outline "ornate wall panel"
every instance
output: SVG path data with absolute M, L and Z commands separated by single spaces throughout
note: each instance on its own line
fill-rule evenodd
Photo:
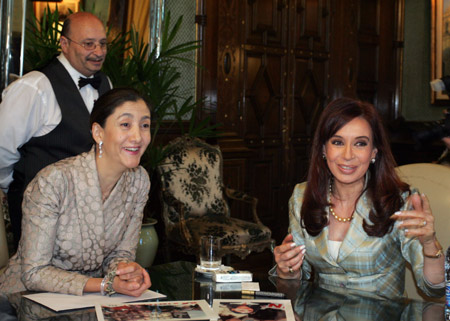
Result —
M 311 141 L 321 111 L 331 99 L 342 96 L 360 97 L 374 102 L 380 110 L 391 110 L 389 98 L 396 89 L 395 76 L 396 56 L 392 45 L 396 30 L 395 19 L 397 2 L 401 0 L 239 0 L 203 0 L 218 9 L 211 13 L 218 25 L 211 31 L 217 38 L 217 64 L 209 67 L 217 68 L 217 121 L 223 124 L 223 135 L 217 140 L 223 151 L 225 160 L 225 181 L 243 186 L 244 190 L 259 198 L 258 211 L 263 222 L 271 228 L 279 243 L 285 235 L 288 222 L 288 201 L 294 185 L 306 179 Z M 248 217 L 249 213 L 240 207 L 235 213 L 241 217 Z
M 243 78 L 245 91 L 244 93 L 245 101 L 243 105 L 245 112 L 244 116 L 245 126 L 244 138 L 248 139 L 262 139 L 279 138 L 281 130 L 280 108 L 283 97 L 283 83 L 279 75 L 284 71 L 285 65 L 284 61 L 285 57 L 272 54 L 254 52 L 245 50 L 244 53 L 245 57 L 244 62 L 246 72 Z
M 239 1 L 236 0 L 218 1 L 218 26 L 217 35 L 221 35 L 217 39 L 218 60 L 216 65 L 217 71 L 217 87 L 221 89 L 217 91 L 219 100 L 218 107 L 220 110 L 217 115 L 218 122 L 222 123 L 227 136 L 234 136 L 239 135 L 241 128 L 241 110 L 240 106 L 242 98 L 239 92 L 239 84 L 241 71 L 240 68 L 240 42 L 239 33 L 241 25 L 241 21 L 239 18 Z
M 244 159 L 239 157 L 237 158 L 228 158 L 226 161 L 226 165 L 223 170 L 224 176 L 224 185 L 237 190 L 243 191 L 246 187 L 244 185 L 247 173 L 246 172 L 246 163 Z M 248 208 L 241 206 L 236 202 L 231 202 L 231 211 L 235 217 L 247 217 Z M 251 220 L 251 217 L 247 218 Z
M 314 0 L 297 0 L 292 3 L 291 10 L 293 14 L 294 22 L 290 24 L 293 28 L 295 35 L 293 38 L 294 43 L 293 47 L 297 49 L 321 51 L 328 52 L 329 48 L 328 47 L 329 37 L 328 39 L 330 16 L 330 6 L 329 1 L 324 0 L 320 1 Z
M 268 46 L 275 46 L 277 47 L 285 45 L 287 36 L 285 32 L 283 22 L 285 23 L 287 18 L 286 16 L 287 12 L 285 3 L 288 2 L 284 0 L 250 0 L 242 2 L 246 2 L 244 21 L 245 21 L 245 43 L 250 44 Z
M 258 195 L 259 200 L 258 205 L 261 220 L 270 227 L 278 227 L 280 222 L 279 217 L 276 213 L 278 212 L 277 205 L 279 200 L 280 192 L 280 154 L 277 147 L 266 147 L 258 157 L 250 161 L 251 166 L 250 167 L 249 177 L 251 177 L 250 182 L 250 186 L 251 194 Z

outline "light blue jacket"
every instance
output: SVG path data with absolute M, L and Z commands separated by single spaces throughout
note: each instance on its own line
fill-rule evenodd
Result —
M 376 237 L 368 236 L 363 228 L 363 220 L 369 223 L 369 210 L 372 205 L 364 193 L 359 200 L 350 227 L 341 245 L 337 259 L 333 259 L 329 253 L 327 241 L 328 237 L 328 226 L 326 226 L 318 236 L 311 236 L 300 226 L 300 214 L 306 183 L 297 184 L 289 202 L 289 217 L 290 223 L 289 228 L 297 245 L 306 244 L 305 260 L 302 266 L 302 279 L 310 279 L 314 269 L 315 280 L 321 287 L 328 288 L 338 287 L 371 292 L 376 295 L 387 298 L 393 298 L 403 296 L 405 287 L 405 265 L 408 261 L 411 265 L 418 285 L 428 296 L 439 297 L 444 296 L 444 286 L 436 288 L 431 287 L 423 280 L 423 261 L 422 246 L 416 238 L 405 237 L 403 230 L 397 228 L 398 223 L 395 224 L 393 230 L 382 237 Z M 402 197 L 407 198 L 407 192 Z

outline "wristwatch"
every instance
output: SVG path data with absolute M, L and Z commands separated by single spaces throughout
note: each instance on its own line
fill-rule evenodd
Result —
M 423 251 L 423 255 L 428 258 L 436 259 L 442 257 L 444 253 L 443 254 L 443 249 L 441 245 L 436 238 L 434 242 L 436 247 L 437 249 L 438 247 L 438 251 L 433 255 L 428 255 L 424 252 Z

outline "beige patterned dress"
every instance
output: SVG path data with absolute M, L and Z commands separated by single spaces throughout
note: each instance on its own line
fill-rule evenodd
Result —
M 62 160 L 43 169 L 28 186 L 24 195 L 22 229 L 22 236 L 17 253 L 10 260 L 5 272 L 0 278 L 0 292 L 10 293 L 26 290 L 55 292 L 82 295 L 85 284 L 90 277 L 101 277 L 122 261 L 134 261 L 142 219 L 143 208 L 147 201 L 150 184 L 147 172 L 141 167 L 128 170 L 123 174 L 103 204 L 96 166 L 94 148 L 89 152 Z

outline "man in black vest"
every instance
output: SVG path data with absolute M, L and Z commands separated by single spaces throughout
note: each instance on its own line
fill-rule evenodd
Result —
M 60 40 L 62 53 L 40 71 L 32 71 L 13 83 L 4 90 L 2 103 L 0 105 L 0 188 L 7 193 L 9 209 L 16 248 L 20 239 L 21 229 L 21 205 L 24 191 L 27 185 L 42 168 L 59 160 L 90 150 L 92 143 L 89 125 L 90 112 L 97 97 L 112 88 L 110 81 L 100 70 L 104 61 L 107 49 L 106 34 L 103 23 L 95 15 L 85 12 L 78 12 L 69 16 L 64 23 Z

